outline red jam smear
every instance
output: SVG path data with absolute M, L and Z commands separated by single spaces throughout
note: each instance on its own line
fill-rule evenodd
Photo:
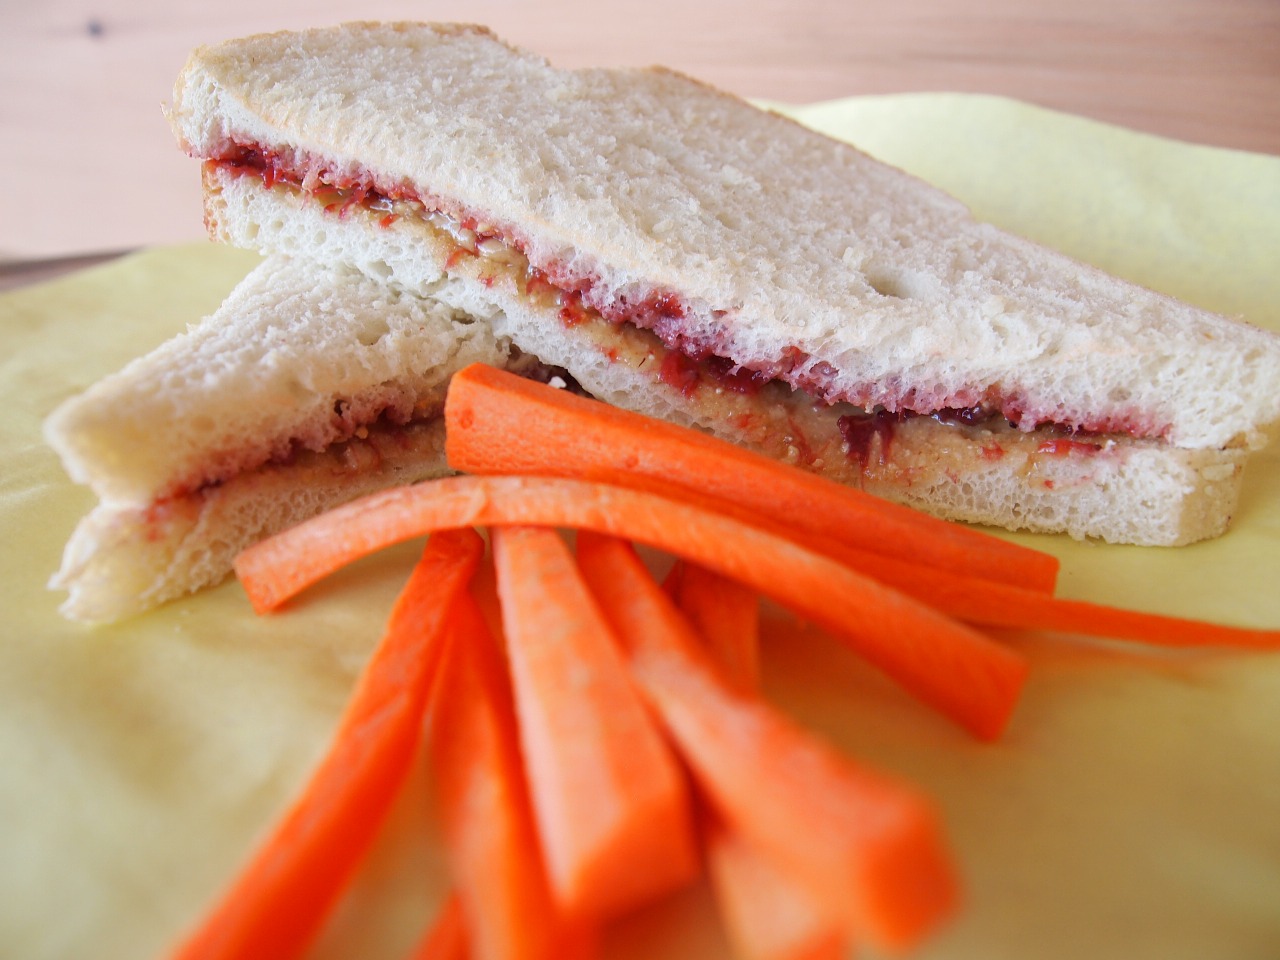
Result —
M 697 362 L 675 350 L 668 350 L 662 360 L 658 375 L 660 381 L 671 387 L 685 397 L 692 397 L 700 385 L 701 376 Z
M 837 427 L 844 442 L 846 455 L 860 464 L 864 472 L 868 468 L 873 449 L 878 447 L 878 463 L 883 464 L 889 460 L 891 447 L 898 423 L 903 419 L 902 415 L 885 411 L 879 411 L 874 413 L 842 416 L 837 421 Z

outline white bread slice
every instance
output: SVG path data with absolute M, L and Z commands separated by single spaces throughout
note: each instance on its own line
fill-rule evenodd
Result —
M 65 402 L 46 419 L 45 435 L 74 481 L 87 484 L 102 500 L 139 506 L 219 482 L 271 460 L 282 460 L 301 450 L 322 451 L 380 418 L 400 424 L 442 409 L 449 373 L 472 361 L 503 362 L 504 354 L 483 322 L 398 291 L 353 271 L 269 257 L 232 291 L 217 313 Z
M 214 314 L 60 406 L 46 421 L 45 435 L 73 479 L 88 484 L 102 500 L 75 530 L 51 586 L 70 591 L 62 612 L 74 619 L 112 621 L 225 578 L 237 551 L 260 538 L 371 490 L 445 474 L 441 410 L 450 374 L 474 361 L 506 366 L 514 362 L 507 342 L 496 337 L 491 326 L 434 301 L 403 294 L 351 270 L 268 258 L 241 283 Z
M 251 37 L 196 50 L 179 78 L 170 117 L 180 140 L 196 157 L 236 160 L 249 148 L 313 188 L 327 181 L 411 197 L 485 224 L 563 287 L 578 289 L 602 312 L 660 326 L 669 339 L 803 387 L 824 400 L 923 413 L 987 403 L 1028 429 L 1038 423 L 1155 438 L 1193 450 L 1262 444 L 1262 426 L 1280 415 L 1280 338 L 1133 286 L 974 220 L 961 203 L 855 150 L 669 71 L 555 70 L 540 58 L 508 47 L 483 28 L 453 25 L 349 24 L 340 27 Z M 403 260 L 386 264 L 377 243 L 345 239 L 356 261 L 407 282 L 415 270 Z
M 567 371 L 586 392 L 623 407 L 695 427 L 880 495 L 949 519 L 1143 545 L 1177 546 L 1222 534 L 1235 511 L 1247 449 L 1187 450 L 1156 440 L 1121 437 L 1078 437 L 1052 430 L 1020 431 L 999 421 L 971 427 L 930 417 L 909 418 L 893 426 L 891 443 L 878 442 L 862 461 L 843 452 L 836 420 L 854 410 L 846 404 L 823 405 L 777 381 L 751 396 L 718 387 L 713 380 L 690 393 L 676 387 L 662 374 L 668 350 L 653 333 L 599 319 L 565 324 L 525 294 L 511 272 L 482 258 L 465 258 L 453 268 L 453 280 L 441 282 L 443 266 L 457 248 L 451 237 L 406 219 L 384 228 L 374 222 L 378 215 L 354 207 L 338 218 L 281 185 L 267 191 L 253 178 L 210 167 L 206 172 L 206 217 L 215 236 L 233 243 L 357 265 L 370 273 L 428 289 L 464 312 L 491 315 L 495 331 L 524 352 Z
M 1184 450 L 1156 440 L 1072 437 L 1053 431 L 1022 432 L 998 421 L 971 426 L 930 417 L 909 418 L 883 431 L 862 459 L 848 456 L 835 421 L 856 411 L 846 405 L 815 404 L 801 392 L 776 382 L 746 395 L 721 386 L 710 376 L 695 390 L 684 390 L 663 372 L 670 352 L 653 333 L 599 319 L 549 323 L 545 306 L 523 294 L 508 272 L 479 257 L 459 262 L 452 281 L 441 282 L 439 263 L 448 259 L 454 243 L 408 221 L 385 229 L 359 222 L 371 215 L 354 208 L 339 220 L 284 187 L 266 191 L 252 178 L 210 170 L 207 183 L 208 217 L 218 235 L 232 241 L 362 264 L 375 271 L 390 263 L 395 276 L 432 287 L 436 297 L 467 314 L 488 315 L 496 334 L 550 366 L 564 369 L 584 391 L 615 405 L 687 425 L 949 519 L 1143 545 L 1180 545 L 1223 533 L 1236 506 L 1247 450 Z

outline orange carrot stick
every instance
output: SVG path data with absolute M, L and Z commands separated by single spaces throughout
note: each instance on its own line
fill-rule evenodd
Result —
M 409 960 L 468 960 L 467 933 L 460 900 L 456 893 L 451 893 L 446 899 L 432 923 L 409 955 Z
M 1245 628 L 1111 607 L 1088 602 L 1059 598 L 1027 596 L 1023 591 L 996 589 L 989 592 L 958 593 L 945 598 L 945 603 L 955 616 L 983 625 L 1034 629 L 1105 638 L 1130 640 L 1163 647 L 1220 647 L 1260 650 L 1280 650 L 1280 630 Z
M 433 699 L 434 708 L 428 741 L 438 791 L 449 866 L 468 932 L 470 953 L 477 960 L 554 960 L 565 925 L 553 900 L 538 843 L 517 745 L 515 720 L 501 656 L 475 602 L 468 595 L 455 608 L 451 636 Z
M 980 626 L 1056 632 L 1137 642 L 1171 648 L 1214 647 L 1261 650 L 1280 650 L 1280 630 L 1240 627 L 1124 609 L 1064 598 L 935 569 L 922 568 L 901 560 L 882 557 L 844 547 L 833 547 L 830 556 L 858 570 L 875 567 L 870 575 L 886 585 L 914 597 L 949 616 Z
M 1223 646 L 1245 649 L 1280 649 L 1280 630 L 1237 628 L 1050 597 L 1057 567 L 1053 558 L 877 500 L 690 431 L 639 416 L 480 364 L 456 374 L 445 411 L 449 421 L 448 452 L 455 468 L 478 473 L 537 473 L 600 480 L 674 495 L 697 503 L 710 497 L 717 507 L 748 520 L 832 557 L 967 622 L 989 626 L 1049 630 L 1175 647 Z M 900 522 L 918 521 L 926 531 L 945 537 L 945 556 L 936 556 L 913 537 L 897 538 L 883 528 L 844 510 L 883 511 Z M 987 548 L 1021 558 L 1029 565 L 1020 573 L 1011 573 L 1005 561 L 984 556 Z M 601 433 L 616 438 L 613 444 L 599 442 Z M 728 458 L 716 468 L 711 463 L 717 455 Z M 807 507 L 799 498 L 813 497 Z
M 839 960 L 849 954 L 851 931 L 825 914 L 817 898 L 737 830 L 724 824 L 712 811 L 703 810 L 702 824 L 709 878 L 719 910 L 735 952 L 745 960 Z M 742 692 L 755 693 L 759 691 L 759 605 L 756 595 L 745 587 L 695 564 L 677 560 L 663 586 L 725 672 L 726 679 Z
M 1018 654 L 908 598 L 829 559 L 739 521 L 649 493 L 577 481 L 524 477 L 455 477 L 376 493 L 306 522 L 246 550 L 237 558 L 236 570 L 256 609 L 268 609 L 357 556 L 433 530 L 467 526 L 556 525 L 609 533 L 665 550 L 742 582 L 830 632 L 921 699 L 983 739 L 996 739 L 1007 723 L 1026 677 L 1027 664 Z
M 627 543 L 608 537 L 579 533 L 578 556 L 583 575 L 627 651 L 634 675 L 703 789 L 728 823 L 790 870 L 819 899 L 830 917 L 837 917 L 882 947 L 901 950 L 917 943 L 952 913 L 958 888 L 933 805 L 914 788 L 859 766 L 804 732 L 758 698 L 737 694 L 720 678 L 707 651 Z
M 717 905 L 735 953 L 744 960 L 840 960 L 849 955 L 850 932 L 825 914 L 816 898 L 747 838 L 709 814 L 704 826 L 708 866 Z
M 316 935 L 372 840 L 408 770 L 417 745 L 450 607 L 465 589 L 483 551 L 483 541 L 473 531 L 458 531 L 433 535 L 393 611 L 385 637 L 366 666 L 328 752 L 301 795 L 214 908 L 172 955 L 182 960 L 272 957 L 285 958 L 300 955 Z
M 632 682 L 618 644 L 581 579 L 567 545 L 553 529 L 536 527 L 494 528 L 491 537 L 524 760 L 540 836 L 555 896 L 566 914 L 601 918 L 618 915 L 690 882 L 698 872 L 698 859 L 689 794 L 681 771 Z
M 1051 592 L 1059 569 L 1056 558 L 864 493 L 686 428 L 636 414 L 476 363 L 453 376 L 446 401 L 446 452 L 451 467 L 467 473 L 559 476 L 636 487 L 679 499 L 712 500 L 781 525 L 796 540 L 833 538 L 878 553 L 952 570 L 975 571 L 978 576 Z
M 706 643 L 731 680 L 745 690 L 755 691 L 760 681 L 759 648 L 759 605 L 756 593 L 739 582 L 711 571 L 700 565 L 678 560 L 664 585 L 681 611 L 688 619 Z

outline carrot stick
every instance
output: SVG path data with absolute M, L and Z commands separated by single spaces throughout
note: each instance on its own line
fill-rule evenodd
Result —
M 1168 648 L 1229 648 L 1260 651 L 1280 650 L 1280 630 L 1233 626 L 1107 606 L 1086 601 L 1068 599 L 933 568 L 926 568 L 895 558 L 884 557 L 831 542 L 822 553 L 932 607 L 946 615 L 977 626 L 1054 632 L 1127 641 Z M 677 569 L 673 567 L 670 589 L 675 590 Z
M 566 926 L 553 900 L 537 838 L 518 750 L 515 719 L 501 656 L 476 604 L 468 595 L 455 608 L 451 637 L 433 697 L 434 708 L 428 741 L 439 796 L 447 857 L 468 932 L 471 955 L 478 960 L 552 960 L 563 954 L 556 953 Z
M 720 822 L 714 815 L 707 815 L 704 826 L 709 872 L 718 907 L 736 954 L 744 960 L 840 960 L 849 955 L 850 935 L 839 923 L 829 919 L 814 896 L 742 834 Z
M 433 535 L 392 613 L 385 636 L 365 668 L 328 752 L 291 808 L 210 913 L 172 954 L 181 960 L 274 957 L 299 956 L 316 935 L 369 846 L 412 762 L 450 608 L 465 588 L 483 551 L 483 541 L 473 531 L 460 531 Z
M 690 621 L 732 681 L 748 691 L 757 690 L 760 680 L 759 651 L 759 605 L 756 593 L 735 580 L 720 575 L 700 565 L 677 561 L 664 585 L 681 611 Z
M 877 557 L 866 552 L 835 546 L 829 555 L 859 570 L 874 565 L 874 579 L 928 604 L 944 614 L 980 626 L 1056 632 L 1129 641 L 1170 648 L 1228 648 L 1262 650 L 1280 650 L 1280 630 L 1239 627 L 1111 607 L 1089 602 L 1051 596 L 1040 592 L 982 580 L 947 571 L 922 568 L 894 558 Z
M 525 477 L 454 477 L 376 493 L 306 522 L 246 550 L 237 558 L 236 570 L 256 609 L 269 609 L 350 560 L 384 546 L 435 530 L 467 526 L 555 525 L 609 533 L 665 550 L 742 582 L 827 630 L 923 701 L 983 739 L 995 739 L 1007 724 L 1028 671 L 1023 657 L 926 606 L 822 556 L 733 519 L 644 492 L 576 481 Z
M 456 893 L 451 893 L 409 956 L 409 960 L 468 960 L 467 933 L 460 900 Z
M 633 684 L 618 645 L 580 577 L 568 547 L 553 529 L 534 527 L 494 528 L 491 536 L 526 773 L 554 894 L 566 914 L 604 918 L 622 913 L 690 882 L 699 870 L 689 793 L 682 773 Z
M 884 500 L 689 429 L 633 413 L 477 363 L 453 376 L 446 401 L 446 454 L 452 468 L 469 473 L 559 476 L 635 487 L 681 499 L 712 500 L 783 525 L 793 539 L 832 538 L 877 553 L 946 569 L 975 571 L 977 576 L 1051 592 L 1059 569 L 1056 558 Z
M 745 960 L 839 960 L 848 955 L 851 933 L 824 913 L 820 902 L 757 846 L 710 811 L 704 809 L 702 823 L 709 877 L 721 917 L 737 954 Z M 759 692 L 759 605 L 755 593 L 696 564 L 677 561 L 663 586 L 704 642 L 734 688 L 747 693 Z
M 738 507 L 730 515 L 755 511 L 749 522 L 787 535 L 961 619 L 986 626 L 1049 630 L 1175 647 L 1223 646 L 1245 649 L 1280 649 L 1280 631 L 1225 626 L 1050 597 L 1057 562 L 1044 555 L 877 500 L 688 430 L 646 418 L 478 364 L 454 375 L 446 408 L 450 462 L 458 469 L 479 473 L 536 473 L 599 480 L 692 499 L 711 497 L 722 511 L 729 500 Z M 899 538 L 870 522 L 877 518 L 844 513 L 854 509 L 877 510 L 941 535 L 948 530 L 962 539 L 958 546 L 948 539 L 946 558 L 936 557 L 913 537 Z M 990 548 L 1028 560 L 1029 570 L 1013 576 L 1003 561 L 990 566 L 982 550 Z M 602 433 L 614 441 L 601 443 Z
M 1252 629 L 1122 609 L 1071 599 L 1030 596 L 1015 590 L 996 589 L 985 593 L 975 592 L 967 597 L 962 591 L 944 599 L 956 616 L 984 625 L 1034 629 L 1105 638 L 1129 640 L 1165 647 L 1219 647 L 1261 650 L 1280 650 L 1280 630 Z
M 726 821 L 791 871 L 822 903 L 826 911 L 886 949 L 903 949 L 916 944 L 951 913 L 958 891 L 933 804 L 914 788 L 860 766 L 810 736 L 758 698 L 738 694 L 720 678 L 706 650 L 626 542 L 580 532 L 577 551 L 583 576 L 627 651 L 632 671 L 699 783 Z

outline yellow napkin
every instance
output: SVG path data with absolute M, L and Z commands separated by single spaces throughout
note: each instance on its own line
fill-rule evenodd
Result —
M 40 436 L 40 421 L 56 403 L 210 311 L 255 261 L 246 254 L 202 245 L 149 251 L 64 280 L 0 297 L 0 438 L 8 455 L 0 479 L 0 590 L 5 618 L 0 650 L 0 954 L 22 958 L 156 956 L 196 916 L 292 795 L 323 748 L 357 671 L 372 647 L 416 548 L 395 549 L 337 577 L 284 615 L 255 619 L 234 582 L 113 628 L 87 629 L 60 621 L 45 583 L 90 495 L 68 483 Z M 937 795 L 970 891 L 964 914 L 919 955 L 942 960 L 1270 957 L 1280 943 L 1280 655 L 1161 655 L 1111 646 L 1013 638 L 1034 660 L 1034 676 L 1005 742 L 977 746 L 819 637 L 776 619 L 765 652 L 770 692 L 784 707 L 852 753 L 912 778 Z M 987 218 L 1147 284 L 1278 329 L 1280 292 L 1269 258 L 1280 248 L 1280 159 L 1177 144 L 990 97 L 914 95 L 849 100 L 795 109 L 796 116 L 950 189 Z M 1216 542 L 1174 550 L 1109 547 L 1046 537 L 1020 537 L 1063 558 L 1063 592 L 1096 600 L 1246 624 L 1280 626 L 1280 465 L 1275 447 L 1251 463 L 1236 529 Z M 316 950 L 318 957 L 401 958 L 440 898 L 445 883 L 425 779 L 419 774 L 399 804 L 373 860 Z M 712 957 L 726 955 L 704 888 L 622 923 L 608 941 L 614 957 Z

